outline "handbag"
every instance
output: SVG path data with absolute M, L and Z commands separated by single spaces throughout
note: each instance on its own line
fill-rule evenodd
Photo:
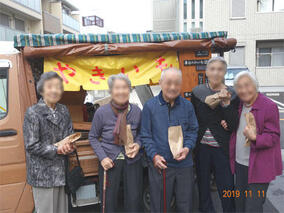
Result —
M 70 172 L 69 170 L 67 165 L 66 167 L 66 182 L 67 192 L 73 194 L 75 194 L 79 187 L 83 185 L 85 180 L 84 177 L 83 171 L 81 167 L 78 155 L 77 150 L 73 151 L 75 152 L 77 163 L 78 165 L 74 167 Z M 68 166 L 68 158 L 67 160 L 67 164 Z

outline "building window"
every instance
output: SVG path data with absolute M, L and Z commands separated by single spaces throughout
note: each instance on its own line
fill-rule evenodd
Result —
M 184 11 L 184 19 L 187 19 L 187 0 L 184 0 L 184 9 L 183 7 Z
M 257 60 L 257 66 L 260 67 L 267 67 L 280 66 L 284 66 L 284 40 L 282 41 L 261 41 L 257 42 L 257 56 L 256 54 Z
M 232 5 L 231 12 L 231 16 L 234 17 L 245 17 L 245 0 L 231 0 L 231 4 L 232 2 L 231 7 Z
M 184 22 L 184 32 L 187 32 L 187 22 Z
M 195 0 L 190 1 L 192 2 L 191 6 L 192 14 L 192 19 L 195 19 Z
M 15 18 L 15 29 L 21 31 L 25 31 L 25 22 L 19 19 Z
M 201 21 L 200 20 L 199 27 L 201 30 L 202 32 L 203 30 L 203 22 Z
M 202 20 L 203 16 L 203 0 L 200 0 L 200 17 Z
M 70 9 L 64 5 L 62 7 L 62 12 L 68 15 L 71 15 L 71 9 Z
M 273 11 L 284 11 L 284 1 L 282 0 L 274 0 L 273 9 Z
M 10 26 L 9 21 L 9 16 L 5 14 L 1 13 L 0 14 L 0 25 L 3 25 L 9 27 Z
M 194 29 L 195 27 L 195 22 L 192 22 L 191 24 L 191 28 Z
M 229 61 L 229 65 L 232 66 L 244 66 L 245 64 L 245 48 L 244 46 L 240 46 L 235 48 L 235 52 L 230 52 Z
M 257 0 L 257 4 L 258 12 L 269 12 L 276 11 L 274 12 L 280 11 L 284 11 L 284 1 L 282 0 Z

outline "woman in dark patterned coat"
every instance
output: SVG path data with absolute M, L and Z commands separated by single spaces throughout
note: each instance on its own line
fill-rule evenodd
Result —
M 25 115 L 23 128 L 26 153 L 27 175 L 27 182 L 32 186 L 36 212 L 39 213 L 63 213 L 68 212 L 68 203 L 64 188 L 65 184 L 65 155 L 73 151 L 73 147 L 69 143 L 63 143 L 57 147 L 54 144 L 65 139 L 66 142 L 68 142 L 66 137 L 71 134 L 73 130 L 70 115 L 66 106 L 58 103 L 62 96 L 63 92 L 63 85 L 62 80 L 58 74 L 54 72 L 49 72 L 42 75 L 37 85 L 37 91 L 42 97 L 38 103 L 28 108 Z

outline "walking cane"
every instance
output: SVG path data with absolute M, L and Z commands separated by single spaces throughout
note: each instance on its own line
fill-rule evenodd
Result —
M 106 194 L 106 184 L 107 186 L 106 182 L 107 176 L 107 172 L 105 169 L 104 171 L 103 186 L 103 203 L 102 212 L 105 213 L 105 208 Z
M 163 196 L 163 212 L 166 213 L 167 211 L 166 207 L 167 209 L 166 194 L 166 170 L 164 169 L 163 168 L 162 173 L 163 188 L 162 192 Z

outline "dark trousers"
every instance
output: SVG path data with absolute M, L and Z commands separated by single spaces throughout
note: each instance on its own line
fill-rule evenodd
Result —
M 248 184 L 248 168 L 247 166 L 236 163 L 235 168 L 236 181 L 235 190 L 239 192 L 239 197 L 238 195 L 235 199 L 236 207 L 236 212 L 242 213 L 245 212 L 256 212 L 260 213 L 263 212 L 263 205 L 265 201 L 266 197 L 266 193 L 269 185 L 269 183 L 258 183 Z
M 119 211 L 118 208 L 118 197 L 123 195 L 124 201 L 124 212 L 142 212 L 142 201 L 143 179 L 143 169 L 141 159 L 131 164 L 127 164 L 126 160 L 115 160 L 113 168 L 107 171 L 106 186 L 106 193 L 105 212 L 115 212 Z M 100 196 L 103 205 L 103 176 L 104 170 L 100 164 L 99 169 Z M 123 186 L 124 194 L 122 195 L 119 194 L 119 188 L 121 180 L 123 180 Z
M 229 159 L 224 153 L 222 149 L 203 144 L 201 144 L 196 154 L 196 163 L 197 179 L 199 191 L 199 210 L 202 212 L 215 212 L 215 210 L 212 202 L 210 186 L 211 173 L 212 169 L 216 178 L 216 183 L 218 191 L 219 196 L 222 204 L 223 212 L 234 212 L 235 208 L 234 207 L 234 202 L 233 198 L 229 198 L 224 196 L 224 190 L 234 191 L 234 181 L 233 176 L 230 169 Z
M 149 162 L 148 169 L 149 173 L 150 193 L 151 212 L 164 212 L 165 210 L 168 212 L 173 210 L 170 207 L 171 202 L 174 194 L 175 194 L 176 204 L 176 212 L 183 212 L 187 213 L 192 212 L 193 202 L 193 167 L 183 168 L 168 168 L 160 172 L 154 167 L 152 162 Z

